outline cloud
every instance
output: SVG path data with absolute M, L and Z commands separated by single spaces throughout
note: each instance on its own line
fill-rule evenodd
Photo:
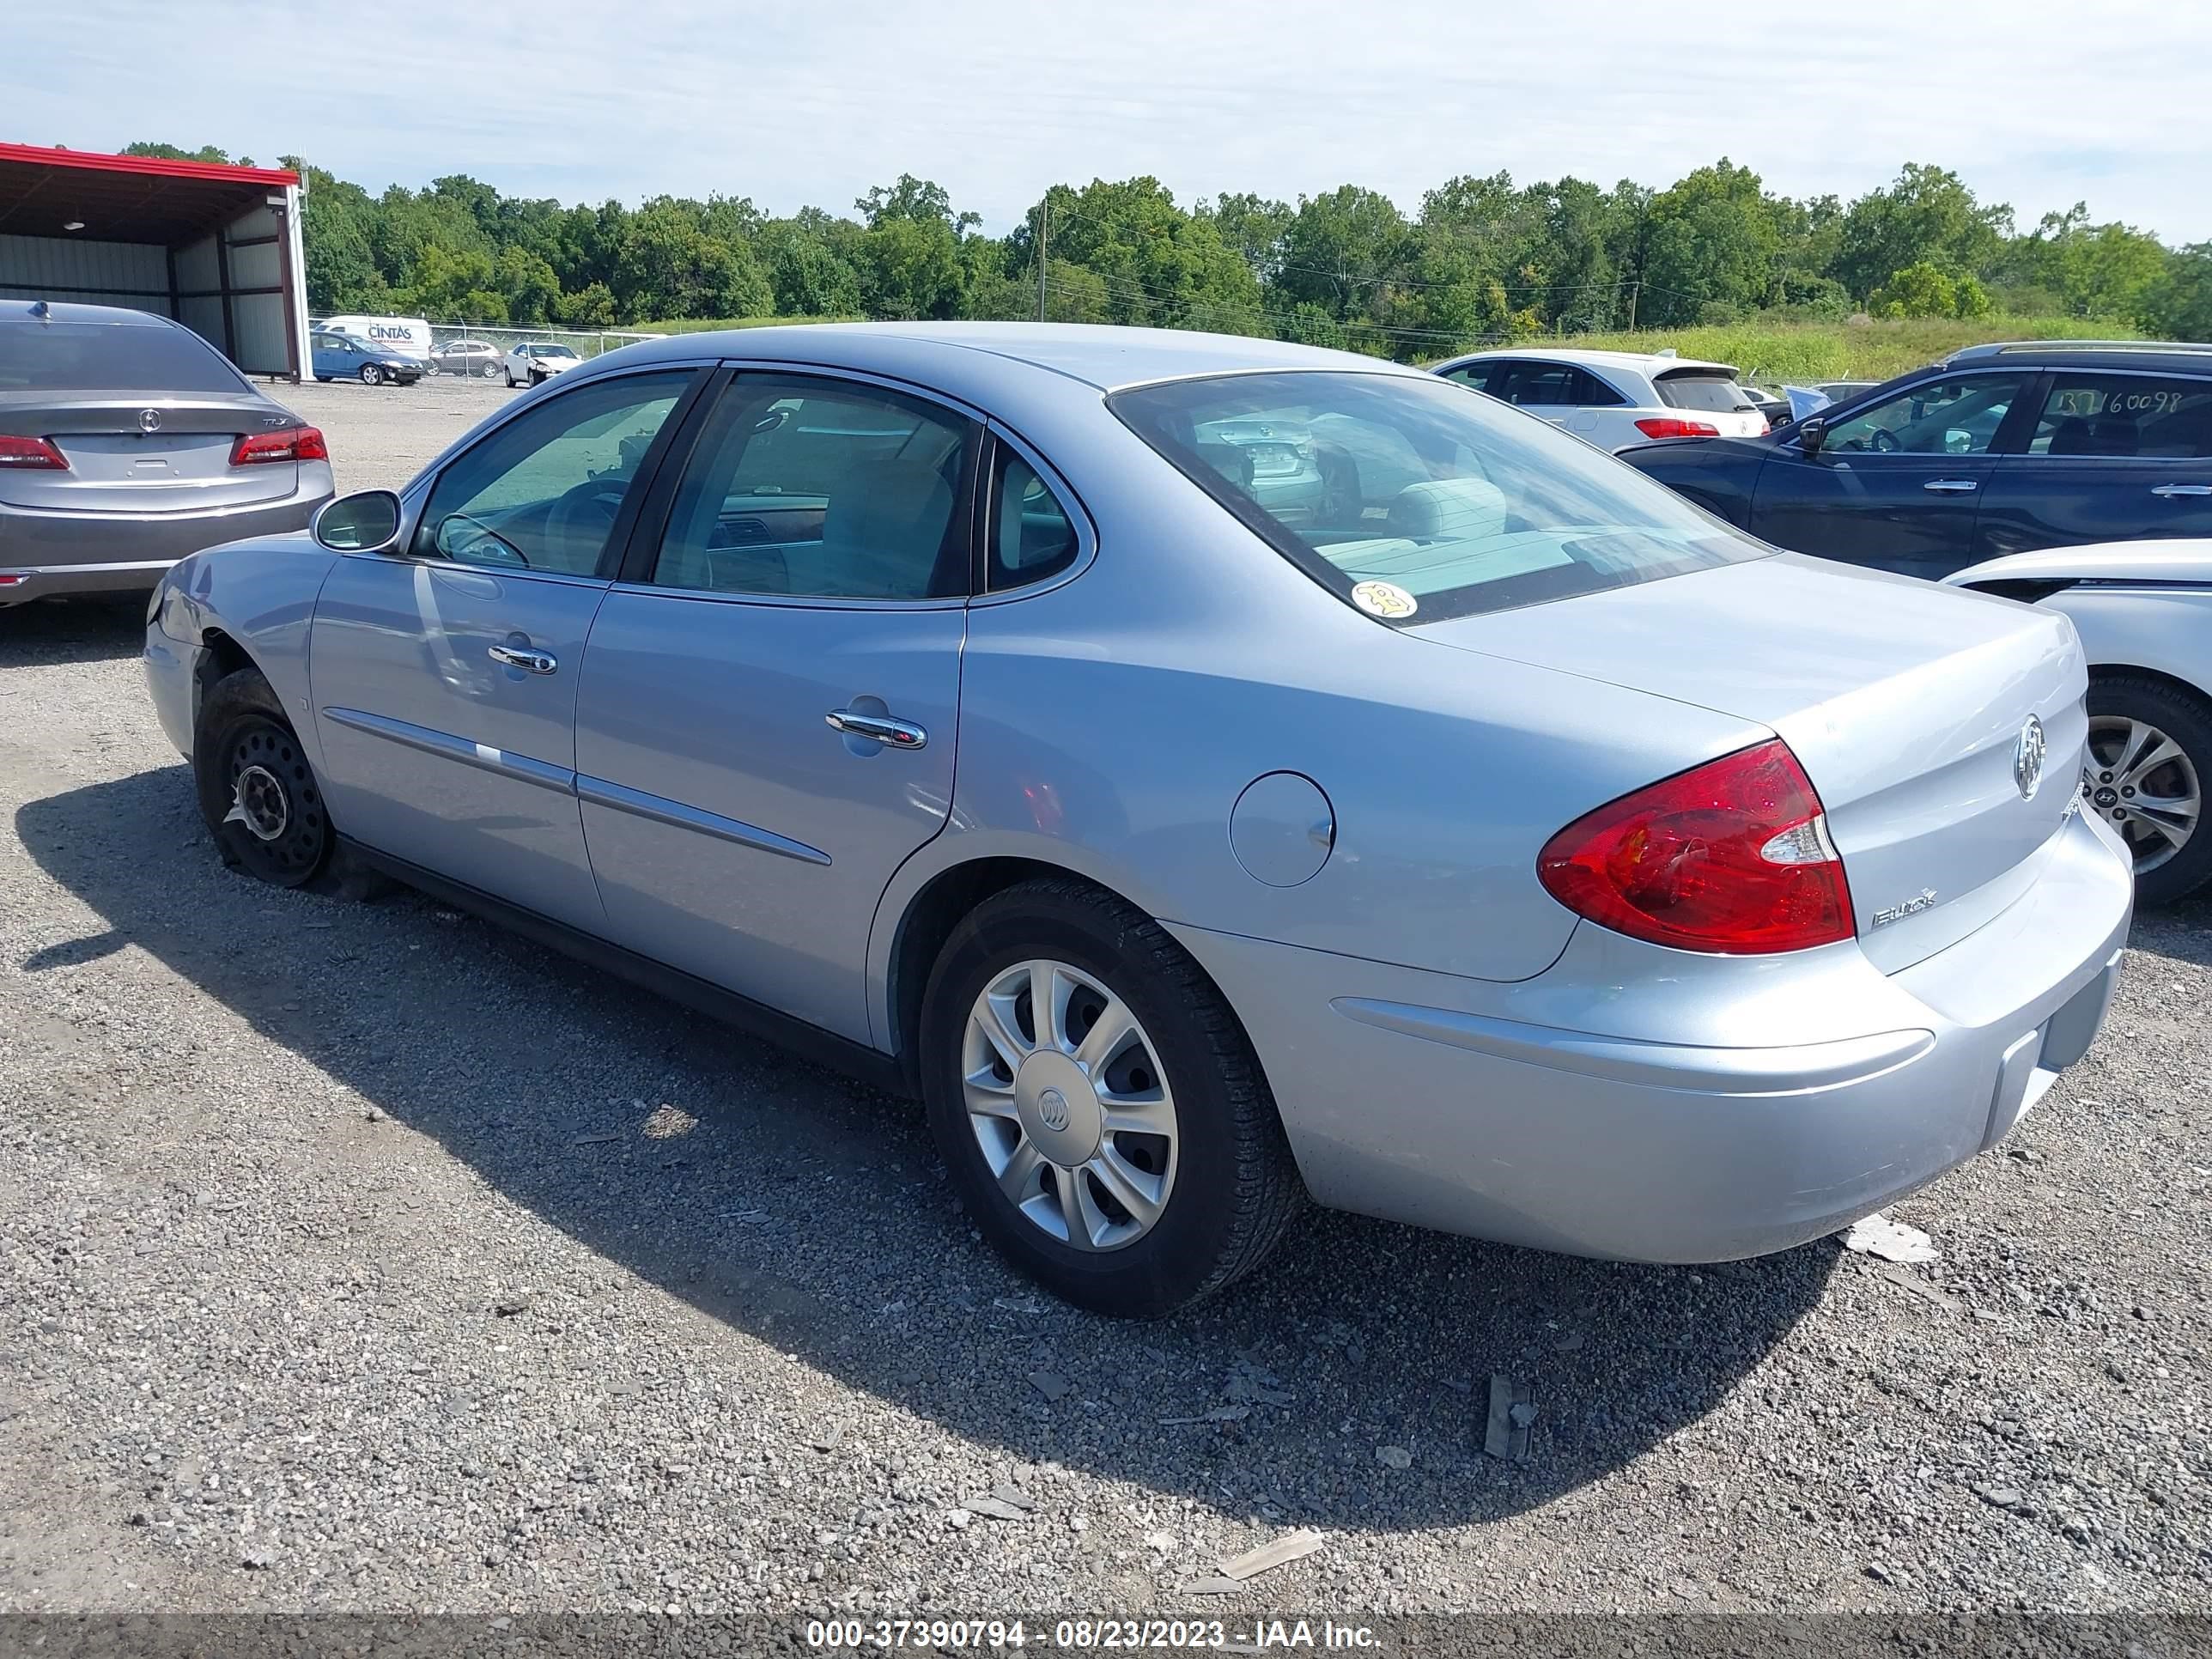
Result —
M 394 0 L 356 14 L 204 3 L 184 30 L 162 0 L 78 0 L 70 30 L 17 32 L 7 137 L 102 149 L 146 137 L 254 154 L 299 153 L 373 190 L 464 171 L 510 191 L 575 200 L 726 191 L 784 212 L 807 203 L 836 210 L 904 170 L 936 179 L 995 229 L 1017 220 L 1048 183 L 1153 173 L 1185 198 L 1247 188 L 1288 199 L 1355 181 L 1417 207 L 1421 191 L 1462 173 L 1662 184 L 1725 154 L 1790 195 L 1860 194 L 1915 160 L 1956 167 L 1985 198 L 2012 202 L 2023 224 L 2085 197 L 2098 219 L 2123 218 L 2178 240 L 2212 238 L 2212 203 L 2200 185 L 2212 141 L 2212 105 L 2197 89 L 2212 52 L 2212 10 L 2107 0 L 2094 8 L 1956 0 L 1938 8 L 1654 8 L 1582 0 L 1512 8 L 1407 0 L 1384 9 L 1303 0 L 1027 3 L 945 0 L 926 9 L 862 0 L 807 8 L 712 5 L 692 0 L 616 7 L 566 0 L 466 10 L 442 0 Z

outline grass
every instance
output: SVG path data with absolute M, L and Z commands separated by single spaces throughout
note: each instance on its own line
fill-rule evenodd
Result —
M 1578 348 L 1650 351 L 1673 346 L 1680 356 L 1735 364 L 1747 379 L 1768 386 L 1843 379 L 1880 380 L 1935 361 L 1967 345 L 1993 341 L 2083 337 L 2134 338 L 2136 331 L 2122 325 L 2066 317 L 1994 315 L 1971 321 L 1941 319 L 1886 321 L 1740 323 L 1734 325 L 1575 336 L 1555 343 Z

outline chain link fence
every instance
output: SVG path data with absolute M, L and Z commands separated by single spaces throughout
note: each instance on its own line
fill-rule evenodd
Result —
M 522 327 L 431 321 L 432 372 L 501 379 L 507 354 L 519 344 L 544 343 L 564 345 L 585 360 L 636 342 L 665 337 L 648 332 L 611 330 L 573 329 L 556 326 Z M 453 349 L 473 345 L 489 349 L 481 352 Z M 321 328 L 325 319 L 310 318 L 311 328 Z

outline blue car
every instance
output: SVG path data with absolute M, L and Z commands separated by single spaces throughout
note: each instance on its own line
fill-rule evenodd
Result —
M 1753 535 L 1793 550 L 1936 580 L 1986 560 L 2048 547 L 2156 538 L 2212 536 L 2212 345 L 2033 342 L 1975 346 L 1758 437 L 1675 440 L 1622 449 L 1619 458 Z
M 2054 612 L 1782 553 L 1723 526 L 1543 420 L 1415 369 L 1280 343 L 1145 330 L 933 322 L 687 334 L 600 356 L 503 406 L 406 486 L 334 501 L 307 534 L 243 541 L 179 563 L 155 596 L 144 641 L 147 684 L 222 859 L 283 887 L 378 871 L 924 1101 L 953 1189 L 1011 1261 L 1073 1302 L 1123 1315 L 1160 1315 L 1231 1284 L 1320 1204 L 1536 1247 L 1617 1258 L 1707 1261 L 1783 1249 L 1838 1229 L 1996 1143 L 2094 1039 L 2115 984 L 2130 914 L 2130 860 L 2111 822 L 2079 810 L 2086 668 L 2074 624 Z
M 422 377 L 424 367 L 418 362 L 374 343 L 359 340 L 345 335 L 318 331 L 311 336 L 312 373 L 319 382 L 349 378 L 368 385 L 413 384 Z

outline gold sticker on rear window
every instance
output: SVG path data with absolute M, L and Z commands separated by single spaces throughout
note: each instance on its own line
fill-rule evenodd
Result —
M 1414 615 L 1418 602 L 1409 592 L 1394 584 L 1378 580 L 1359 582 L 1352 588 L 1351 596 L 1355 605 L 1368 614 L 1388 620 L 1398 620 Z

